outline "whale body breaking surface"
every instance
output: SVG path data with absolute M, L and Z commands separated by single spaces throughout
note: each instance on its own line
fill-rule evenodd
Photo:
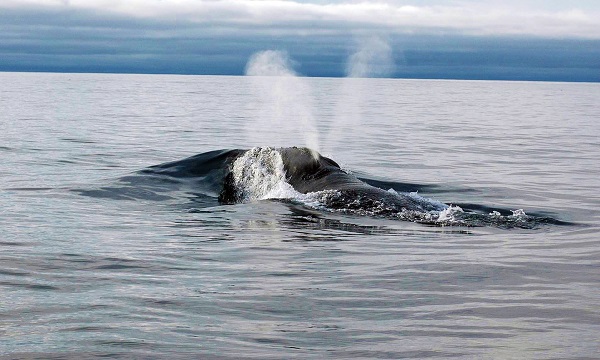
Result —
M 423 212 L 444 210 L 448 206 L 424 198 L 387 191 L 367 184 L 351 174 L 341 169 L 336 162 L 307 148 L 292 147 L 275 149 L 271 148 L 255 148 L 247 151 L 238 156 L 233 163 L 231 169 L 225 178 L 223 188 L 219 196 L 219 202 L 226 204 L 230 204 L 265 198 L 282 198 L 313 199 L 327 209 L 344 210 L 357 210 L 374 215 L 387 215 L 404 211 L 416 211 Z
M 534 228 L 543 224 L 563 225 L 567 223 L 546 216 L 528 215 L 522 210 L 493 209 L 482 205 L 451 205 L 419 195 L 415 192 L 398 192 L 392 188 L 386 189 L 371 185 L 342 168 L 333 160 L 305 147 L 274 148 L 270 147 L 257 147 L 250 149 L 218 150 L 200 154 L 181 160 L 153 166 L 141 171 L 139 174 L 171 178 L 175 183 L 190 178 L 193 186 L 214 195 L 222 205 L 227 205 L 264 200 L 278 200 L 328 212 L 337 212 L 353 215 L 382 217 L 439 226 L 493 226 L 505 228 Z

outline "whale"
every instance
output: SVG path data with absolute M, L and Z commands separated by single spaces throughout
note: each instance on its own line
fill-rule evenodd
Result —
M 400 194 L 394 191 L 385 190 L 368 184 L 349 172 L 344 170 L 333 160 L 305 147 L 289 147 L 274 149 L 281 157 L 286 183 L 300 194 L 319 193 L 324 194 L 318 199 L 329 209 L 344 209 L 350 211 L 359 211 L 375 215 L 382 215 L 393 214 L 403 211 L 415 211 L 419 212 L 440 211 L 447 207 L 444 204 L 426 199 L 410 194 Z M 230 165 L 229 171 L 224 179 L 222 189 L 219 195 L 219 202 L 223 204 L 232 204 L 243 202 L 243 195 L 240 187 L 235 184 L 233 170 Z M 233 161 L 245 152 L 238 152 L 235 156 L 228 158 Z
M 309 209 L 319 212 L 333 212 L 356 216 L 372 216 L 436 226 L 491 226 L 509 229 L 513 228 L 534 229 L 543 225 L 576 225 L 571 222 L 560 220 L 542 212 L 536 213 L 471 203 L 454 203 L 449 205 L 442 202 L 417 195 L 416 190 L 428 193 L 439 192 L 439 185 L 412 184 L 358 177 L 331 159 L 307 147 L 255 147 L 250 149 L 222 149 L 200 153 L 183 159 L 150 166 L 120 178 L 113 186 L 104 186 L 100 189 L 80 190 L 80 194 L 87 196 L 128 200 L 174 201 L 182 196 L 185 200 L 181 205 L 189 210 L 199 207 L 227 206 L 256 201 L 273 201 L 285 203 L 292 209 Z

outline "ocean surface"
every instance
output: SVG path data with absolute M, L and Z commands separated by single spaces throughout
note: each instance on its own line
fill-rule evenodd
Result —
M 449 358 L 458 359 L 598 359 L 600 348 L 600 83 L 565 83 L 144 75 L 0 73 L 0 359 L 142 358 L 147 359 L 351 359 Z M 221 204 L 218 199 L 226 164 L 209 171 L 214 150 L 265 149 L 306 145 L 337 162 L 344 172 L 397 196 L 409 196 L 441 207 L 420 217 L 389 216 L 374 212 L 332 208 L 293 192 L 265 192 L 234 204 Z M 157 174 L 157 170 L 175 165 L 195 176 Z M 486 221 L 458 221 L 473 212 Z

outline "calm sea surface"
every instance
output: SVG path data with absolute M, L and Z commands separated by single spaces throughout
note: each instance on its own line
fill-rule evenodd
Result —
M 129 358 L 210 359 L 435 358 L 596 359 L 600 352 L 600 84 L 239 77 L 0 73 L 0 358 Z M 491 227 L 429 226 L 410 222 L 313 210 L 297 204 L 268 200 L 220 206 L 213 192 L 190 188 L 149 187 L 133 175 L 147 167 L 213 150 L 258 146 L 312 146 L 359 176 L 393 184 L 421 184 L 419 195 L 449 204 L 476 204 L 485 209 L 522 210 L 560 220 L 565 224 L 541 224 L 533 229 Z

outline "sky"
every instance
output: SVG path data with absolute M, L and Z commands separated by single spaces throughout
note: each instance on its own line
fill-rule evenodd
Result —
M 305 1 L 269 0 L 0 0 L 0 71 L 104 72 L 243 75 L 248 61 L 257 51 L 274 50 L 287 53 L 297 74 L 307 76 L 366 76 L 410 78 L 577 81 L 600 82 L 600 0 L 481 0 L 319 0 Z

